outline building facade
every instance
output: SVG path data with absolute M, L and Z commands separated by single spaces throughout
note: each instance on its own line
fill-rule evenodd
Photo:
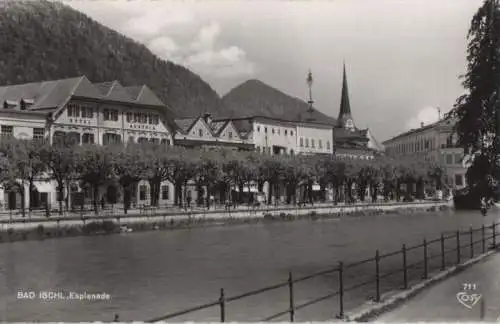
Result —
M 386 149 L 386 154 L 395 158 L 403 156 L 408 157 L 417 156 L 429 161 L 441 162 L 446 168 L 446 182 L 448 186 L 454 189 L 459 189 L 466 186 L 466 180 L 465 176 L 467 169 L 467 164 L 464 160 L 464 154 L 463 149 L 456 146 L 457 137 L 453 130 L 455 121 L 450 117 L 429 125 L 422 124 L 420 128 L 414 129 L 396 136 L 388 140 L 383 143 Z
M 92 143 L 103 145 L 114 143 L 143 142 L 161 143 L 165 145 L 173 145 L 173 130 L 169 123 L 169 109 L 154 94 L 147 86 L 124 87 L 117 81 L 93 84 L 84 76 L 75 78 L 0 87 L 0 103 L 4 104 L 0 112 L 0 129 L 2 136 L 12 136 L 18 138 L 42 138 L 52 144 L 59 138 L 69 137 L 81 144 Z M 46 175 L 35 182 L 35 192 L 26 195 L 26 206 L 34 205 L 29 199 L 47 203 L 51 206 L 57 206 L 59 198 L 56 194 L 56 184 Z M 84 192 L 86 197 L 92 199 L 106 200 L 109 193 L 117 190 L 115 183 L 101 189 L 98 197 L 92 197 L 91 191 L 81 187 L 78 183 L 73 183 L 67 188 L 64 199 L 69 206 L 75 192 Z M 4 208 L 11 208 L 19 205 L 19 199 L 14 199 L 11 193 L 4 192 L 0 188 L 0 202 Z M 149 198 L 147 192 L 144 195 L 144 185 L 148 188 L 148 184 L 140 183 L 132 199 L 134 204 L 146 204 Z M 174 195 L 162 195 L 163 202 L 171 202 Z M 172 187 L 167 182 L 161 186 Z
M 175 119 L 176 133 L 174 138 L 176 145 L 187 147 L 220 147 L 233 148 L 237 150 L 253 150 L 254 146 L 247 137 L 248 133 L 240 133 L 232 120 L 228 120 L 218 121 L 214 120 L 210 114 L 206 114 L 195 118 L 187 118 Z

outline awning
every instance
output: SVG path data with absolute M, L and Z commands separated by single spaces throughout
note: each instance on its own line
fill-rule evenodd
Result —
M 38 192 L 50 193 L 55 191 L 55 189 L 54 185 L 50 182 L 34 182 L 34 186 L 35 186 Z

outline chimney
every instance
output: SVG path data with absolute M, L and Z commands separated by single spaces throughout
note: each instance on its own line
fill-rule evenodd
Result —
M 212 122 L 212 118 L 210 113 L 205 113 L 203 116 L 204 119 L 207 124 L 210 124 Z
M 424 127 L 424 122 L 421 122 L 421 127 Z

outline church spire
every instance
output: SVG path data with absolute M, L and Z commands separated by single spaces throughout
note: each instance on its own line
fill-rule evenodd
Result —
M 353 123 L 350 105 L 348 88 L 345 61 L 343 67 L 343 76 L 342 85 L 341 98 L 340 109 L 338 117 L 338 121 L 339 127 L 351 129 L 355 128 Z

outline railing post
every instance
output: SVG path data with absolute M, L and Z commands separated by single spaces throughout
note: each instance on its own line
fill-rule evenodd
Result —
M 406 246 L 404 243 L 402 247 L 403 262 L 403 266 L 404 284 L 404 288 L 405 290 L 408 289 L 408 285 L 407 270 L 407 255 Z
M 441 241 L 440 239 L 441 245 L 441 270 L 443 271 L 445 268 L 445 242 L 443 232 L 441 235 Z
M 222 287 L 220 290 L 219 306 L 220 304 L 220 322 L 225 322 L 225 301 L 224 290 Z
M 470 236 L 470 258 L 472 259 L 474 256 L 474 247 L 473 243 L 474 245 L 473 238 L 473 230 L 471 225 L 469 232 Z
M 427 242 L 425 238 L 424 238 L 423 242 L 424 256 L 424 270 L 423 279 L 427 279 L 428 277 L 428 265 L 427 248 Z
M 376 250 L 375 260 L 376 270 L 376 302 L 380 302 L 380 279 L 379 266 L 380 258 L 379 254 L 379 250 Z
M 493 248 L 497 247 L 496 246 L 496 224 L 494 221 L 492 225 L 493 237 Z
M 289 294 L 290 318 L 290 322 L 294 322 L 295 309 L 294 304 L 293 284 L 293 280 L 291 270 L 289 273 L 288 283 L 289 287 Z
M 343 262 L 339 262 L 339 314 L 338 316 L 341 320 L 344 316 L 344 307 L 343 298 L 344 294 L 343 275 Z
M 460 249 L 460 233 L 457 229 L 456 234 L 457 251 L 457 264 L 460 264 L 460 258 L 461 254 Z
M 481 228 L 482 234 L 482 253 L 484 254 L 486 252 L 485 241 L 485 228 L 484 223 Z

